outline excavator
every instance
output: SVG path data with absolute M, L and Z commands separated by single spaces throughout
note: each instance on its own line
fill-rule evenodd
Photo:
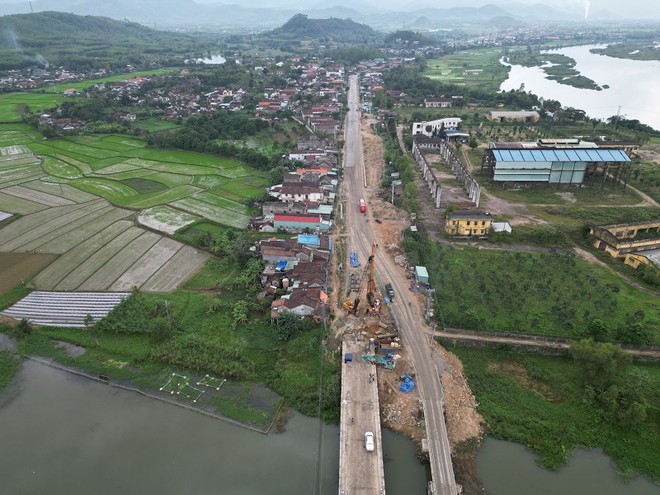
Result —
M 360 302 L 360 295 L 366 279 L 367 282 L 367 291 L 366 295 L 368 306 L 367 313 L 370 315 L 375 316 L 380 313 L 380 301 L 377 297 L 376 293 L 375 274 L 375 249 L 376 245 L 375 242 L 372 246 L 372 253 L 362 274 L 357 290 L 357 297 L 353 300 L 347 297 L 342 306 L 349 314 L 357 315 Z

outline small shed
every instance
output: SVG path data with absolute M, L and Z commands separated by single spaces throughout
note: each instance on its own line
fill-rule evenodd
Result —
M 429 281 L 429 276 L 426 267 L 422 266 L 415 266 L 415 276 L 418 282 L 421 283 L 427 284 Z
M 492 222 L 491 225 L 493 232 L 506 232 L 511 233 L 512 229 L 511 225 L 507 222 Z

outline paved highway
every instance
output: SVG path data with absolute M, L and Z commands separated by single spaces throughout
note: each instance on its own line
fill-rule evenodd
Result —
M 403 341 L 409 350 L 416 373 L 416 383 L 423 402 L 431 468 L 433 493 L 437 495 L 456 495 L 458 491 L 454 475 L 442 404 L 443 398 L 439 370 L 439 358 L 432 350 L 429 337 L 425 331 L 422 310 L 410 295 L 409 283 L 401 269 L 391 257 L 376 251 L 376 271 L 380 280 L 392 283 L 396 296 L 392 309 L 399 324 L 399 330 Z M 351 76 L 348 100 L 349 109 L 345 131 L 345 148 L 343 196 L 346 200 L 344 209 L 347 225 L 349 251 L 357 251 L 363 264 L 371 253 L 374 237 L 369 220 L 370 210 L 367 200 L 367 215 L 359 213 L 359 198 L 365 198 L 365 180 L 363 154 L 360 129 L 359 88 L 357 76 Z

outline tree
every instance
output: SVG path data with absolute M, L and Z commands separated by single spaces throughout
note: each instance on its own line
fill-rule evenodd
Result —
M 603 321 L 597 318 L 595 318 L 590 321 L 586 330 L 587 336 L 597 342 L 607 342 L 609 339 L 609 330 Z
M 603 391 L 612 385 L 620 382 L 632 360 L 632 356 L 613 344 L 609 343 L 598 343 L 589 339 L 573 343 L 570 349 L 570 354 L 581 369 L 584 377 L 585 385 L 594 387 L 598 393 Z
M 279 340 L 287 341 L 296 333 L 300 330 L 300 318 L 295 314 L 288 311 L 280 313 L 275 330 L 276 335 Z
M 243 300 L 239 300 L 233 305 L 232 312 L 233 325 L 234 329 L 240 324 L 245 323 L 248 319 L 248 311 L 249 307 L 247 301 Z

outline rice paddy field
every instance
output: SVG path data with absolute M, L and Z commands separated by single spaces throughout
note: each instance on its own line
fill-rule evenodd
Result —
M 21 214 L 34 212 L 45 207 L 62 205 L 74 194 L 103 198 L 114 205 L 139 211 L 167 205 L 170 208 L 159 211 L 158 228 L 169 234 L 189 224 L 189 218 L 210 220 L 221 225 L 242 228 L 247 224 L 250 214 L 244 200 L 261 193 L 266 185 L 266 175 L 237 160 L 199 153 L 176 150 L 149 149 L 143 140 L 121 135 L 74 136 L 64 139 L 44 139 L 26 124 L 0 124 L 0 210 Z M 39 201 L 32 201 L 36 193 L 31 191 L 39 191 Z M 3 103 L 0 98 L 0 122 Z
M 265 177 L 241 162 L 208 155 L 170 150 L 147 149 L 143 141 L 125 136 L 85 136 L 68 139 L 45 140 L 24 124 L 0 124 L 0 209 L 7 218 L 0 229 L 0 257 L 10 258 L 19 254 L 48 255 L 47 261 L 37 269 L 16 274 L 18 280 L 37 290 L 54 291 L 126 291 L 136 288 L 148 291 L 171 291 L 180 286 L 206 262 L 210 255 L 160 234 L 170 235 L 197 222 L 210 222 L 219 226 L 244 227 L 250 217 L 244 199 L 260 192 L 265 184 Z

